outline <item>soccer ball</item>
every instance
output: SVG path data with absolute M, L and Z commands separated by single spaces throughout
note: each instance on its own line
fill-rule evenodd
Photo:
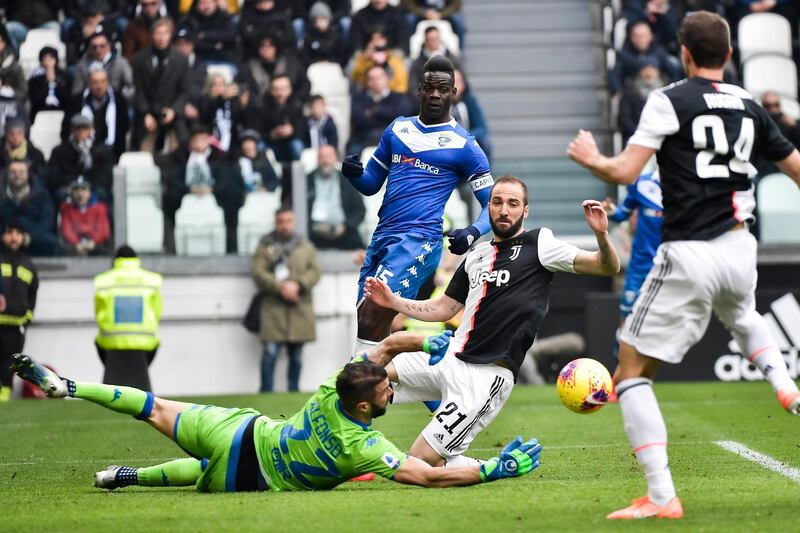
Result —
M 594 413 L 606 404 L 613 389 L 611 376 L 605 366 L 596 360 L 588 358 L 580 358 L 570 362 L 560 371 L 556 387 L 561 402 L 569 409 L 580 414 Z

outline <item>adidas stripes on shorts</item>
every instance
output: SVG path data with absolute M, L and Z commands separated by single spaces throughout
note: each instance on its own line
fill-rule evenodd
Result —
M 688 350 L 701 339 L 707 329 L 712 311 L 728 327 L 756 308 L 754 294 L 757 281 L 756 259 L 757 241 L 746 229 L 727 232 L 709 241 L 674 241 L 663 243 L 659 246 L 652 269 L 644 283 L 638 298 L 622 329 L 620 340 L 634 347 L 640 354 L 670 363 L 680 363 Z
M 428 365 L 429 355 L 424 352 L 411 352 L 398 355 L 393 361 L 399 379 L 394 389 L 393 404 L 442 399 L 442 403 L 422 432 L 423 439 L 446 460 L 464 453 L 477 435 L 495 418 L 510 395 L 514 384 L 514 376 L 509 369 L 492 364 L 482 365 L 463 362 L 449 352 L 437 365 Z

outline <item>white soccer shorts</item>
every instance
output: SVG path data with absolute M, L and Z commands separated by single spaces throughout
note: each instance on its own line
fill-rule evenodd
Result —
M 398 377 L 398 382 L 394 389 L 393 403 L 406 403 L 441 399 L 442 403 L 422 432 L 422 436 L 435 451 L 446 460 L 464 453 L 477 435 L 495 418 L 510 395 L 514 384 L 513 374 L 509 369 L 493 364 L 482 365 L 463 362 L 449 352 L 437 365 L 428 365 L 429 355 L 424 352 L 410 352 L 398 355 L 393 361 Z
M 654 263 L 631 313 L 626 319 L 620 340 L 636 348 L 640 354 L 671 363 L 680 363 L 688 350 L 701 339 L 707 328 L 712 310 L 727 327 L 755 309 L 754 293 L 757 281 L 756 261 L 757 241 L 747 230 L 732 230 L 708 241 L 670 241 L 659 246 Z

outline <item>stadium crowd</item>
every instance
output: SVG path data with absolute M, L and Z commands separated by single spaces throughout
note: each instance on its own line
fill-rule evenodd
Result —
M 792 35 L 792 50 L 795 62 L 799 59 L 797 55 L 797 34 L 800 23 L 800 3 L 793 0 L 682 0 L 677 2 L 668 0 L 622 0 L 620 16 L 624 21 L 624 41 L 615 52 L 614 63 L 608 70 L 608 88 L 618 104 L 617 124 L 624 146 L 637 127 L 641 112 L 649 93 L 684 77 L 678 56 L 677 30 L 680 22 L 686 14 L 696 10 L 705 10 L 715 12 L 726 18 L 729 23 L 735 52 L 733 60 L 725 67 L 726 81 L 736 84 L 742 83 L 742 62 L 737 46 L 738 24 L 746 16 L 753 13 L 774 13 L 788 20 Z M 797 128 L 796 120 L 781 111 L 779 101 L 777 108 L 766 105 L 774 99 L 776 93 L 761 94 L 762 104 L 781 127 L 786 135 L 796 146 L 800 146 L 800 138 L 792 131 Z
M 291 164 L 310 148 L 318 161 L 308 179 L 311 236 L 316 246 L 349 249 L 364 246 L 355 228 L 364 220 L 363 199 L 345 186 L 337 164 L 343 148 L 354 154 L 376 144 L 384 128 L 398 115 L 416 114 L 416 87 L 426 58 L 443 53 L 458 63 L 458 50 L 448 49 L 436 25 L 425 29 L 419 57 L 410 59 L 410 38 L 421 20 L 447 21 L 463 44 L 464 28 L 460 0 L 371 0 L 353 13 L 350 0 L 69 0 L 9 0 L 4 3 L 0 33 L 0 223 L 17 219 L 25 229 L 25 248 L 34 256 L 107 254 L 112 248 L 114 167 L 126 151 L 149 151 L 160 169 L 163 213 L 168 234 L 185 195 L 213 195 L 225 217 L 227 253 L 237 252 L 236 217 L 250 191 L 280 193 L 283 205 L 291 201 Z M 323 95 L 312 94 L 307 68 L 320 61 L 341 65 L 349 77 L 349 124 L 331 112 Z M 453 110 L 459 121 L 473 131 L 488 154 L 489 144 L 484 116 L 464 77 L 458 73 L 463 96 Z M 45 123 L 47 129 L 60 132 L 61 144 L 41 151 L 31 139 L 31 128 L 42 111 L 63 111 L 62 123 Z M 26 65 L 20 57 L 30 30 L 55 32 L 63 46 L 40 46 L 37 65 Z M 166 252 L 173 252 L 174 242 L 166 236 Z

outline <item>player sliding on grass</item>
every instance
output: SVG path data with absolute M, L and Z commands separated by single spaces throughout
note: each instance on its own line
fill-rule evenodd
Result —
M 753 221 L 754 194 L 751 179 L 757 172 L 751 162 L 751 152 L 764 156 L 800 185 L 800 154 L 785 138 L 769 116 L 744 89 L 723 82 L 723 67 L 732 55 L 727 22 L 716 14 L 700 11 L 686 17 L 680 27 L 681 58 L 689 78 L 651 93 L 641 115 L 639 124 L 626 149 L 615 158 L 601 155 L 590 132 L 581 131 L 568 148 L 568 155 L 608 183 L 631 184 L 650 157 L 657 152 L 664 203 L 663 239 L 643 290 L 622 330 L 618 365 L 614 377 L 626 433 L 647 479 L 648 493 L 627 507 L 607 515 L 612 519 L 632 519 L 649 517 L 682 518 L 682 505 L 676 494 L 668 463 L 666 427 L 651 385 L 661 362 L 678 363 L 705 332 L 712 310 L 732 333 L 742 353 L 761 370 L 774 389 L 782 406 L 792 414 L 800 415 L 800 394 L 763 317 L 755 309 L 757 243 L 746 227 Z
M 582 205 L 587 224 L 594 234 L 599 248 L 596 252 L 585 251 L 555 238 L 548 227 L 525 231 L 522 224 L 529 212 L 527 187 L 515 176 L 503 176 L 496 181 L 491 191 L 488 207 L 494 240 L 481 243 L 470 251 L 451 279 L 443 296 L 423 301 L 416 301 L 396 296 L 384 281 L 368 277 L 365 288 L 366 297 L 377 304 L 419 320 L 438 322 L 450 319 L 464 308 L 464 315 L 444 358 L 438 364 L 430 365 L 426 353 L 402 353 L 386 366 L 390 380 L 397 383 L 394 402 L 441 400 L 441 405 L 408 452 L 435 466 L 445 463 L 452 466 L 474 463 L 472 459 L 463 456 L 471 442 L 499 413 L 510 394 L 524 358 L 548 309 L 550 288 L 554 272 L 602 275 L 611 275 L 619 271 L 619 260 L 607 234 L 608 220 L 600 202 L 586 199 Z
M 199 491 L 220 492 L 264 490 L 313 490 L 330 489 L 358 475 L 373 472 L 400 483 L 432 487 L 463 486 L 524 475 L 538 467 L 541 447 L 534 438 L 525 442 L 519 437 L 507 445 L 499 455 L 479 467 L 435 468 L 421 460 L 401 452 L 379 432 L 370 427 L 372 419 L 385 413 L 393 393 L 384 367 L 399 352 L 426 348 L 434 355 L 447 347 L 448 336 L 430 337 L 403 332 L 390 337 L 334 374 L 306 403 L 302 410 L 287 420 L 273 420 L 252 409 L 226 408 L 167 400 L 134 388 L 73 381 L 61 378 L 26 355 L 15 354 L 13 368 L 20 377 L 37 385 L 49 396 L 82 398 L 107 408 L 145 421 L 172 440 L 193 458 L 184 458 L 145 468 L 113 466 L 95 474 L 95 485 L 100 488 L 113 489 L 130 485 L 155 486 L 196 486 Z

